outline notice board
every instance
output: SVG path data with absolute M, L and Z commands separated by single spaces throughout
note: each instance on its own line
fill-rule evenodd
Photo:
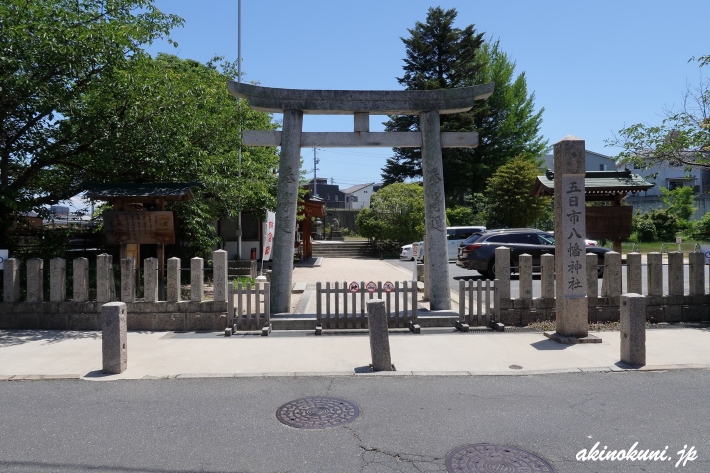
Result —
M 104 226 L 106 234 L 107 244 L 175 244 L 174 216 L 172 211 L 111 211 L 103 213 Z
M 586 237 L 592 239 L 609 239 L 613 240 L 630 238 L 633 209 L 633 206 L 590 206 L 586 208 Z

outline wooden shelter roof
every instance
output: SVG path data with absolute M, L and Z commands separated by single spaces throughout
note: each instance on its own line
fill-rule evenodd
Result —
M 201 183 L 197 182 L 191 182 L 189 183 L 127 183 L 105 184 L 93 184 L 89 183 L 85 184 L 87 191 L 86 196 L 92 199 L 110 202 L 153 203 L 158 199 L 166 201 L 179 201 L 192 200 L 194 196 L 191 191 L 191 187 L 201 187 Z
M 587 171 L 585 174 L 585 199 L 588 201 L 607 201 L 625 197 L 629 192 L 633 194 L 640 191 L 644 191 L 651 188 L 655 185 L 648 182 L 641 176 L 637 174 L 633 174 L 630 170 L 626 169 L 622 171 Z M 548 169 L 545 175 L 538 177 L 532 190 L 530 195 L 538 197 L 554 196 L 554 172 Z

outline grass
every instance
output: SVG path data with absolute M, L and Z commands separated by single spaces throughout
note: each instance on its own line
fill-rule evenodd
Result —
M 592 323 L 589 323 L 589 331 L 593 332 L 620 331 L 620 326 L 619 322 L 596 322 Z M 547 332 L 556 330 L 556 321 L 545 320 L 547 321 L 537 321 L 531 323 L 526 327 Z
M 661 252 L 663 247 L 663 252 L 673 251 L 677 251 L 678 245 L 674 243 L 652 242 L 636 243 L 626 242 L 622 242 L 622 253 L 628 253 L 634 251 L 644 254 L 651 252 Z M 681 243 L 681 252 L 694 252 L 696 245 L 710 245 L 710 242 L 700 241 L 690 241 Z M 604 246 L 611 249 L 612 247 L 612 242 L 608 242 Z

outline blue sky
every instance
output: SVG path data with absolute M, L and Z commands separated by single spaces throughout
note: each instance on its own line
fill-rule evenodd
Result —
M 362 0 L 347 2 L 339 0 L 242 0 L 242 70 L 246 73 L 244 80 L 270 87 L 319 89 L 401 89 L 395 78 L 401 76 L 405 52 L 402 40 L 417 21 L 424 21 L 429 6 L 454 7 L 459 11 L 456 26 L 463 28 L 472 23 L 489 38 L 500 39 L 502 48 L 517 64 L 516 72 L 525 73 L 529 91 L 534 92 L 537 109 L 544 108 L 541 134 L 552 144 L 569 134 L 586 140 L 586 149 L 613 156 L 619 151 L 605 146 L 604 140 L 623 127 L 638 122 L 659 123 L 664 108 L 678 107 L 687 84 L 697 83 L 701 72 L 696 63 L 688 63 L 689 57 L 710 54 L 710 42 L 707 38 L 707 20 L 710 16 L 710 4 L 707 0 L 659 1 L 650 0 L 600 1 L 478 1 Z M 162 41 L 149 47 L 151 53 L 162 51 L 205 62 L 215 55 L 237 60 L 237 0 L 156 0 L 157 8 L 183 17 L 186 25 L 170 35 L 180 45 L 176 49 Z M 331 178 L 342 187 L 380 180 L 380 170 L 391 153 L 390 149 L 319 149 L 319 177 Z M 352 131 L 352 117 L 305 117 L 304 131 Z M 303 149 L 304 165 L 312 178 L 313 149 Z M 371 117 L 371 131 L 380 131 L 385 117 Z

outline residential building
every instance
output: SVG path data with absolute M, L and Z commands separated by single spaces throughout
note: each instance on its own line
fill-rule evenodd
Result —
M 585 171 L 612 171 L 616 170 L 616 162 L 611 158 L 602 154 L 586 150 L 585 151 Z M 554 171 L 554 154 L 549 154 L 541 157 L 544 161 L 543 168 L 548 168 Z
M 346 204 L 345 208 L 347 209 L 358 210 L 369 206 L 371 197 L 374 192 L 374 187 L 377 183 L 369 183 L 352 186 L 341 191 L 344 195 Z

